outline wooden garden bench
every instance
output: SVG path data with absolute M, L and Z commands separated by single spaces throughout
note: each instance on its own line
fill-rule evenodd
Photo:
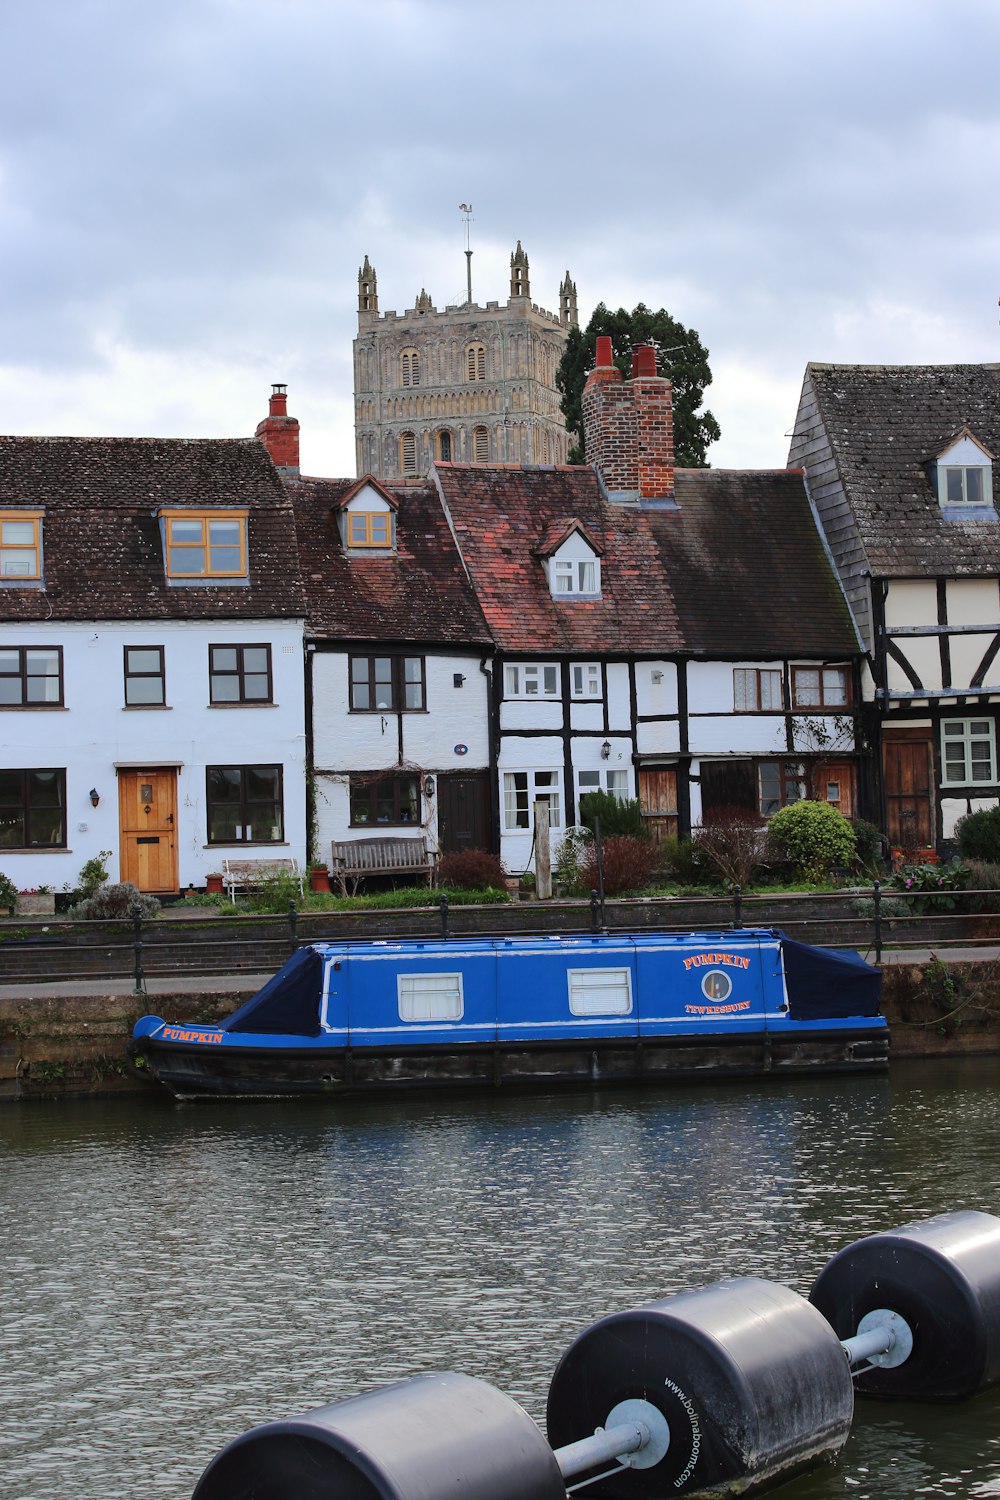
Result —
M 426 874 L 429 886 L 433 880 L 434 854 L 428 847 L 426 837 L 399 837 L 369 838 L 332 842 L 331 872 L 335 877 L 342 894 L 347 894 L 348 879 L 355 891 L 360 880 L 366 877 L 393 874 Z

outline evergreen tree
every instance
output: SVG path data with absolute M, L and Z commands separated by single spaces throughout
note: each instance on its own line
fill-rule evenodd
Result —
M 555 381 L 562 395 L 561 407 L 567 427 L 576 440 L 569 453 L 569 462 L 585 462 L 582 410 L 582 393 L 587 375 L 594 366 L 597 335 L 611 335 L 615 363 L 627 379 L 630 375 L 633 344 L 652 344 L 657 350 L 657 371 L 672 381 L 675 455 L 678 467 L 707 467 L 706 449 L 721 436 L 719 425 L 710 410 L 701 410 L 704 390 L 712 381 L 707 352 L 695 330 L 686 328 L 663 309 L 653 312 L 641 303 L 630 313 L 624 307 L 612 312 L 601 302 L 595 309 L 586 329 L 571 327 Z

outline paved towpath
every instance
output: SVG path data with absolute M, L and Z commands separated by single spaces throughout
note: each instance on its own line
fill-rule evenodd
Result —
M 165 975 L 146 977 L 145 993 L 150 1002 L 159 997 L 175 997 L 185 995 L 251 995 L 261 988 L 273 974 L 269 971 L 258 973 L 214 974 L 198 976 L 175 976 Z M 132 977 L 117 978 L 67 978 L 52 982 L 27 981 L 10 983 L 0 980 L 0 999 L 56 999 L 73 997 L 128 996 L 134 994 Z M 925 964 L 934 956 L 947 964 L 1000 959 L 1000 946 L 969 946 L 934 949 L 894 949 L 883 952 L 882 965 Z M 871 952 L 860 950 L 864 957 L 871 959 Z

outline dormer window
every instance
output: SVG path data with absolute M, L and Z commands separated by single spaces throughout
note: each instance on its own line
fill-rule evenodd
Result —
M 1 511 L 0 516 L 0 583 L 11 584 L 38 582 L 41 578 L 41 541 L 42 513 L 38 511 Z
M 992 456 L 974 436 L 968 428 L 964 428 L 937 457 L 937 492 L 939 504 L 946 510 L 953 508 L 961 515 L 974 507 L 988 507 L 993 505 L 992 476 Z
M 593 600 L 601 598 L 601 564 L 602 548 L 585 530 L 582 522 L 574 518 L 555 520 L 547 528 L 535 550 L 536 555 L 542 559 L 552 597 L 562 601 Z
M 392 495 L 369 477 L 354 485 L 341 501 L 341 534 L 344 545 L 348 551 L 391 552 L 395 544 L 395 519 L 396 503 Z
M 173 582 L 236 580 L 246 579 L 248 572 L 247 547 L 247 511 L 227 511 L 223 512 L 163 511 L 167 578 Z
M 598 559 L 555 560 L 551 565 L 553 572 L 552 592 L 558 596 L 581 595 L 596 596 L 600 591 Z
M 391 514 L 386 512 L 349 511 L 347 517 L 347 541 L 350 548 L 388 548 L 392 545 L 391 530 Z
M 939 470 L 939 483 L 943 492 L 942 503 L 949 504 L 980 505 L 988 503 L 991 498 L 990 471 L 986 466 L 947 466 Z

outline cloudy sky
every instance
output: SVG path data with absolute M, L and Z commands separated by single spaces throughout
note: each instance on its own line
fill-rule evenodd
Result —
M 563 0 L 275 0 L 4 0 L 4 82 L 0 95 L 0 431 L 14 433 L 227 436 L 251 433 L 265 411 L 271 381 L 285 380 L 302 427 L 302 468 L 317 475 L 354 473 L 351 361 L 359 264 L 367 252 L 378 272 L 381 309 L 410 307 L 424 285 L 439 306 L 464 296 L 462 201 L 472 202 L 476 300 L 506 297 L 510 250 L 519 237 L 530 257 L 533 300 L 552 308 L 566 267 L 578 283 L 582 321 L 597 303 L 662 306 L 702 335 L 716 378 L 707 398 L 723 429 L 711 461 L 729 467 L 783 465 L 804 363 L 986 361 L 1000 359 L 1000 88 L 1000 4 L 995 0 Z

